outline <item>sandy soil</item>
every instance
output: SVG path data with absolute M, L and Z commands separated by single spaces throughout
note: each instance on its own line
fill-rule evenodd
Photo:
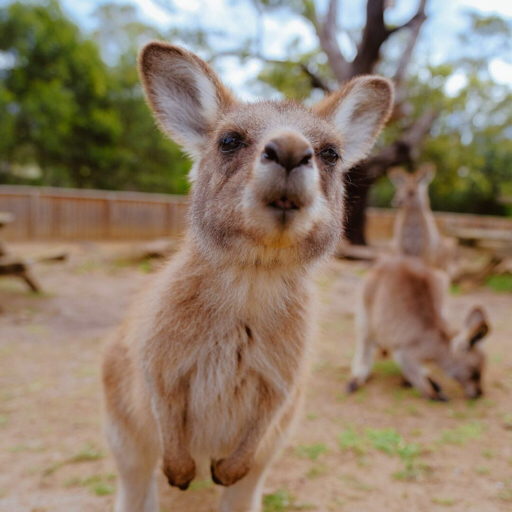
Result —
M 414 391 L 402 389 L 396 366 L 388 361 L 378 362 L 373 378 L 366 388 L 351 396 L 344 394 L 355 337 L 353 313 L 355 291 L 366 269 L 363 265 L 332 261 L 318 279 L 321 302 L 319 331 L 304 414 L 293 438 L 271 472 L 266 484 L 265 512 L 304 510 L 365 512 L 437 511 L 442 510 L 490 512 L 512 510 L 512 294 L 497 294 L 485 289 L 450 297 L 453 322 L 460 322 L 468 308 L 476 302 L 487 305 L 493 329 L 487 345 L 489 361 L 485 382 L 485 398 L 475 402 L 465 401 L 457 385 L 446 381 L 445 389 L 452 399 L 446 404 L 431 403 L 417 396 Z M 113 464 L 101 432 L 101 398 L 98 367 L 104 335 L 121 319 L 131 296 L 147 278 L 148 263 L 129 266 L 111 262 L 111 256 L 122 249 L 116 245 L 76 244 L 67 247 L 72 257 L 66 264 L 38 265 L 35 271 L 46 292 L 40 296 L 28 293 L 23 283 L 5 278 L 0 281 L 0 489 L 0 512 L 110 511 L 117 482 Z M 186 494 L 168 487 L 161 478 L 161 510 L 167 512 L 207 512 L 215 510 L 216 488 L 209 481 L 196 482 Z M 51 245 L 16 245 L 15 249 L 27 255 L 52 249 Z

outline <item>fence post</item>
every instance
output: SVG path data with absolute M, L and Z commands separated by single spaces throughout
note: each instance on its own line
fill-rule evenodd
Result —
M 113 193 L 109 193 L 106 198 L 105 208 L 104 223 L 104 234 L 105 238 L 110 238 L 114 237 L 114 212 L 116 195 Z
M 40 196 L 40 191 L 39 190 L 35 191 L 31 191 L 28 197 L 28 210 L 27 227 L 28 235 L 29 239 L 37 239 L 39 232 L 39 222 L 40 214 L 39 216 Z

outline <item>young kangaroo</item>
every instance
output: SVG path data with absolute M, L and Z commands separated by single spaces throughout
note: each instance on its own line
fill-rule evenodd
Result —
M 395 359 L 400 366 L 407 382 L 414 386 L 425 396 L 435 400 L 447 400 L 438 384 L 429 377 L 423 363 L 429 361 L 435 362 L 449 375 L 461 384 L 468 398 L 476 398 L 482 394 L 481 379 L 485 358 L 478 342 L 487 335 L 489 328 L 485 313 L 480 307 L 473 308 L 466 318 L 463 328 L 458 332 L 451 329 L 445 319 L 444 306 L 448 277 L 444 272 L 431 268 L 417 257 L 395 256 L 380 260 L 364 282 L 362 299 L 358 313 L 358 326 L 359 334 L 352 366 L 352 378 L 348 389 L 353 392 L 368 379 L 373 365 L 373 354 L 376 346 L 392 352 Z
M 446 270 L 454 257 L 456 248 L 454 240 L 440 236 L 431 208 L 428 193 L 428 187 L 435 175 L 435 167 L 431 164 L 424 164 L 414 173 L 409 173 L 401 168 L 394 168 L 389 171 L 388 176 L 397 189 L 393 201 L 393 206 L 398 207 L 394 227 L 393 246 L 395 253 L 421 257 L 426 262 L 434 267 Z
M 213 482 L 226 486 L 219 508 L 225 512 L 253 512 L 261 510 L 262 482 L 270 462 L 282 444 L 299 406 L 312 328 L 312 272 L 317 263 L 333 251 L 342 230 L 343 208 L 343 172 L 366 155 L 389 115 L 392 102 L 392 85 L 385 79 L 371 76 L 359 77 L 312 108 L 293 102 L 264 101 L 252 104 L 238 102 L 204 61 L 180 47 L 151 42 L 140 54 L 140 71 L 148 100 L 162 128 L 194 158 L 188 232 L 183 248 L 155 278 L 108 346 L 103 365 L 103 379 L 106 402 L 106 432 L 121 476 L 115 512 L 157 512 L 156 468 L 160 463 L 170 484 L 185 490 L 203 465 L 210 464 Z

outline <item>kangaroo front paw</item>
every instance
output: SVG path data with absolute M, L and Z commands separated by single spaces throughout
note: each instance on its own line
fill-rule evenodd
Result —
M 353 393 L 359 389 L 360 387 L 360 386 L 357 379 L 355 378 L 353 378 L 347 385 L 347 393 Z
M 446 402 L 448 401 L 448 397 L 444 394 L 440 385 L 430 377 L 427 377 L 428 380 L 432 387 L 433 392 L 430 398 L 435 401 Z
M 245 463 L 238 461 L 233 461 L 228 458 L 226 459 L 212 460 L 211 469 L 212 480 L 216 484 L 225 486 L 229 486 L 241 479 L 250 471 L 250 464 Z
M 190 458 L 189 460 L 171 463 L 164 463 L 164 473 L 166 476 L 170 485 L 185 491 L 189 486 L 192 480 L 195 478 L 196 472 L 195 462 Z

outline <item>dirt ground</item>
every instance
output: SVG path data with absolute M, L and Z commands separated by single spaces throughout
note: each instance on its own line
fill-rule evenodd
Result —
M 365 271 L 364 265 L 332 260 L 318 278 L 321 303 L 318 336 L 304 413 L 296 432 L 269 475 L 266 486 L 265 512 L 296 510 L 368 512 L 438 511 L 442 510 L 486 512 L 512 511 L 512 294 L 491 292 L 488 288 L 450 296 L 450 311 L 457 325 L 471 305 L 478 303 L 487 306 L 493 331 L 486 345 L 489 357 L 485 383 L 485 398 L 468 403 L 455 383 L 444 380 L 450 403 L 432 403 L 421 398 L 413 391 L 401 388 L 397 367 L 389 361 L 379 361 L 369 385 L 354 395 L 346 396 L 345 389 L 355 338 L 353 314 L 355 292 Z M 102 435 L 99 366 L 102 344 L 106 334 L 119 322 L 133 293 L 145 282 L 150 264 L 128 265 L 113 262 L 111 257 L 123 249 L 120 245 L 90 244 L 67 245 L 71 258 L 64 264 L 38 265 L 35 270 L 45 292 L 39 296 L 27 292 L 23 283 L 13 279 L 0 279 L 0 512 L 97 512 L 111 510 L 116 484 L 115 468 Z M 165 512 L 207 512 L 215 510 L 217 488 L 208 481 L 196 482 L 187 493 L 167 487 L 162 477 L 160 482 L 161 510 Z M 51 245 L 11 245 L 25 256 L 54 249 Z

